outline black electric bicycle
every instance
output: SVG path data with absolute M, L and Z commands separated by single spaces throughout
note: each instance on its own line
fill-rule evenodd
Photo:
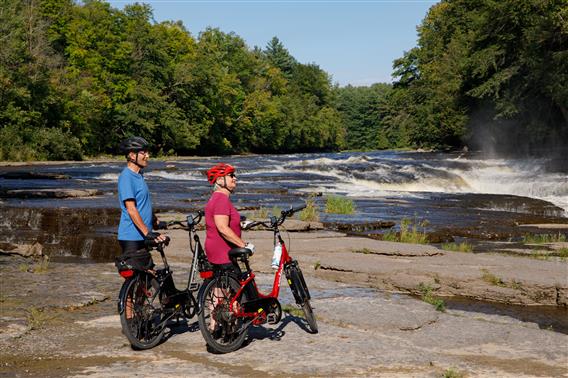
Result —
M 164 251 L 170 240 L 168 236 L 164 242 L 146 244 L 149 250 L 155 249 L 160 253 L 163 264 L 163 268 L 152 271 L 137 269 L 123 260 L 117 261 L 117 266 L 119 273 L 125 280 L 120 291 L 118 299 L 118 308 L 123 332 L 130 342 L 133 349 L 143 350 L 153 348 L 162 340 L 168 321 L 182 317 L 189 319 L 196 315 L 198 307 L 195 294 L 200 288 L 201 282 L 197 277 L 197 272 L 210 272 L 211 270 L 199 238 L 196 232 L 196 227 L 204 215 L 203 210 L 194 215 L 188 215 L 185 222 L 175 221 L 167 223 L 167 227 L 176 225 L 188 232 L 192 257 L 187 286 L 180 290 L 175 287 L 171 270 Z

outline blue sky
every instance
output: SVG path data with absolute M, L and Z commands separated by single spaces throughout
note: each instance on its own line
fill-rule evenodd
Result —
M 315 63 L 331 75 L 333 82 L 342 85 L 369 85 L 375 82 L 391 82 L 392 61 L 414 46 L 417 38 L 416 27 L 425 16 L 428 9 L 438 1 L 414 0 L 356 0 L 352 1 L 340 0 L 208 0 L 148 0 L 140 2 L 152 5 L 155 21 L 181 20 L 194 37 L 208 26 L 216 27 L 225 32 L 234 32 L 245 40 L 250 47 L 259 46 L 263 48 L 273 36 L 277 36 L 296 59 L 303 63 Z M 114 7 L 120 8 L 135 1 L 123 0 L 108 1 Z

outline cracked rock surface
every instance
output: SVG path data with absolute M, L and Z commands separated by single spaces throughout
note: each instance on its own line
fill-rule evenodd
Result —
M 514 298 L 519 288 L 493 286 L 481 279 L 480 268 L 486 268 L 507 282 L 513 278 L 523 284 L 526 292 L 565 285 L 559 278 L 566 266 L 566 262 L 540 261 L 519 257 L 483 256 L 448 253 L 416 256 L 417 246 L 396 245 L 397 252 L 408 250 L 408 256 L 374 255 L 350 252 L 352 248 L 362 248 L 356 238 L 347 238 L 338 233 L 321 233 L 291 234 L 291 254 L 299 260 L 309 286 L 320 332 L 314 335 L 307 332 L 301 316 L 286 314 L 279 324 L 252 328 L 244 347 L 228 356 L 208 353 L 195 318 L 171 324 L 165 341 L 150 351 L 134 351 L 122 334 L 115 299 L 123 281 L 111 263 L 94 264 L 52 261 L 46 270 L 34 272 L 21 268 L 31 260 L 12 256 L 0 256 L 1 290 L 0 338 L 1 376 L 68 376 L 72 377 L 145 376 L 245 377 L 252 376 L 298 377 L 317 376 L 441 377 L 450 370 L 471 377 L 559 377 L 568 375 L 568 334 L 547 329 L 538 324 L 501 313 L 450 308 L 445 312 L 439 312 L 431 305 L 408 295 L 421 282 L 427 282 L 435 295 L 449 289 L 482 295 L 491 288 L 499 298 Z M 258 247 L 252 262 L 262 291 L 267 292 L 272 284 L 270 233 L 254 232 L 246 236 Z M 174 241 L 166 251 L 178 285 L 182 286 L 188 268 L 187 235 L 178 230 L 168 232 Z M 316 263 L 350 269 L 355 273 L 314 270 Z M 290 291 L 282 279 L 281 302 L 286 305 L 293 302 Z M 393 246 L 372 240 L 376 244 L 364 246 L 387 252 Z M 320 244 L 321 239 L 334 239 L 334 243 Z

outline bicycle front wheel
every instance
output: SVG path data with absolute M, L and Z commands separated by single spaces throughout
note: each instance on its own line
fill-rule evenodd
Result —
M 121 323 L 123 332 L 130 342 L 133 349 L 143 350 L 152 348 L 158 344 L 162 339 L 165 329 L 163 322 L 164 315 L 159 298 L 159 293 L 160 287 L 158 282 L 153 276 L 146 274 L 140 274 L 125 282 L 125 290 L 121 290 L 122 298 L 118 299 L 124 304 L 124 308 L 120 314 Z
M 304 303 L 302 305 L 302 309 L 305 315 L 306 319 L 311 331 L 311 333 L 318 333 L 318 328 L 316 319 L 312 308 L 309 300 L 307 298 Z
M 318 328 L 316 319 L 312 308 L 310 302 L 311 297 L 306 283 L 304 279 L 303 274 L 296 261 L 294 261 L 287 269 L 286 273 L 289 284 L 297 304 L 302 308 L 311 333 L 318 333 Z
M 239 282 L 231 276 L 225 276 L 223 275 L 212 280 L 206 285 L 200 298 L 198 319 L 201 332 L 208 346 L 216 353 L 227 353 L 235 351 L 243 344 L 248 332 L 244 318 L 234 316 L 234 314 L 230 309 L 230 302 L 235 296 L 240 287 Z M 243 299 L 241 296 L 235 303 L 236 306 L 240 306 Z

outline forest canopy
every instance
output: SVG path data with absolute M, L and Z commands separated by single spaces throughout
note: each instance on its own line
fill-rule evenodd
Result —
M 332 83 L 332 77 L 315 63 L 299 63 L 276 36 L 263 47 L 250 48 L 240 36 L 211 27 L 194 36 L 178 21 L 155 22 L 149 5 L 134 4 L 117 10 L 104 1 L 88 0 L 77 3 L 71 0 L 0 0 L 0 160 L 71 159 L 115 153 L 120 140 L 131 135 L 140 135 L 152 142 L 154 153 L 168 155 L 247 153 L 279 153 L 349 149 L 424 148 L 460 148 L 466 144 L 476 148 L 504 148 L 505 139 L 518 150 L 521 145 L 529 151 L 549 143 L 568 144 L 568 8 L 563 0 L 537 0 L 529 2 L 510 0 L 445 0 L 433 6 L 418 27 L 419 43 L 394 62 L 393 84 L 378 83 L 367 87 L 339 87 Z

